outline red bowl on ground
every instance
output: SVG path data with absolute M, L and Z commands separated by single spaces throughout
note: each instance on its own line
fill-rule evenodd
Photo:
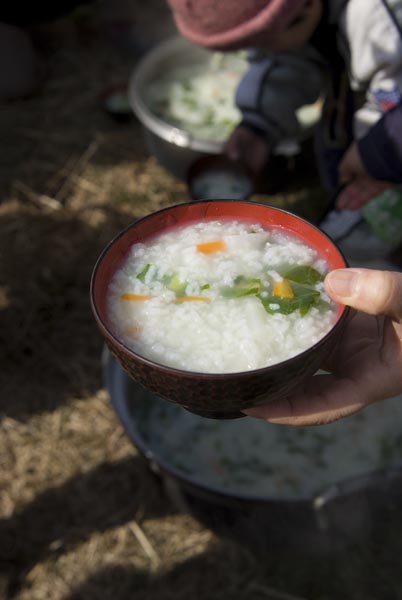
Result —
M 339 304 L 335 323 L 329 332 L 315 344 L 296 356 L 276 364 L 261 369 L 223 374 L 201 373 L 181 370 L 157 363 L 140 355 L 127 347 L 112 333 L 108 320 L 106 301 L 108 287 L 115 273 L 120 267 L 133 244 L 145 241 L 173 226 L 181 226 L 205 219 L 237 219 L 257 222 L 267 228 L 276 227 L 295 236 L 318 252 L 326 261 L 330 270 L 347 267 L 346 261 L 340 251 L 327 235 L 306 220 L 292 213 L 266 205 L 247 201 L 213 200 L 176 205 L 151 214 L 131 224 L 113 239 L 102 252 L 94 268 L 90 288 L 91 305 L 95 319 L 108 347 L 118 362 L 131 378 L 161 397 L 179 404 L 193 413 L 212 418 L 235 418 L 243 415 L 242 409 L 274 401 L 298 388 L 303 380 L 313 375 L 324 363 L 337 342 L 346 323 L 348 308 Z

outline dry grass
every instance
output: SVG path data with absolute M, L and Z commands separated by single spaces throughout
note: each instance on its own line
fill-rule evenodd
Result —
M 338 587 L 334 582 L 339 573 L 337 562 L 303 560 L 303 552 L 285 558 L 267 551 L 257 556 L 248 546 L 217 534 L 192 516 L 178 510 L 125 435 L 114 414 L 102 382 L 100 362 L 102 343 L 89 309 L 88 289 L 91 270 L 100 251 L 113 235 L 138 216 L 187 199 L 185 186 L 165 173 L 146 152 L 138 122 L 119 126 L 100 110 L 99 95 L 107 85 L 126 79 L 136 57 L 122 54 L 93 34 L 84 44 L 74 36 L 58 46 L 54 43 L 48 56 L 49 74 L 41 93 L 30 99 L 1 106 L 2 142 L 0 224 L 0 418 L 0 598 L 20 600 L 146 600 L 198 600 L 293 600 L 301 595 L 315 600 L 335 598 L 372 599 L 372 562 L 358 559 L 352 577 L 346 572 Z M 299 209 L 301 197 L 298 188 L 287 195 L 261 199 Z M 382 597 L 397 598 L 396 584 L 380 576 L 376 586 L 389 591 Z M 304 205 L 306 217 L 311 215 L 312 204 Z M 360 580 L 361 588 L 351 587 L 355 576 Z M 161 4 L 149 3 L 158 11 Z

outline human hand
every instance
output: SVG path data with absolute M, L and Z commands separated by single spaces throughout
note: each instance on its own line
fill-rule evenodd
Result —
M 353 142 L 345 153 L 339 165 L 339 182 L 345 186 L 339 195 L 336 202 L 336 208 L 343 210 L 356 210 L 361 207 L 373 198 L 393 185 L 389 182 L 376 180 L 369 175 L 361 159 L 357 144 Z
M 347 185 L 343 189 L 339 194 L 336 201 L 336 208 L 340 210 L 357 210 L 381 193 L 392 186 L 392 184 L 384 181 L 380 181 L 369 177 L 364 178 L 362 177 Z
M 370 176 L 361 158 L 357 143 L 356 142 L 352 142 L 341 159 L 338 168 L 339 180 L 341 184 L 346 184 L 356 179 L 368 177 Z
M 270 154 L 270 148 L 266 141 L 259 135 L 254 132 L 250 129 L 244 126 L 238 126 L 232 133 L 225 145 L 223 150 L 225 155 L 232 161 L 241 163 L 251 170 L 252 173 L 256 176 L 260 175 L 267 164 Z
M 351 268 L 332 271 L 326 276 L 325 285 L 326 291 L 334 301 L 348 305 L 360 312 L 354 312 L 347 324 L 341 339 L 325 365 L 327 373 L 315 375 L 307 380 L 300 391 L 279 401 L 244 411 L 247 415 L 263 419 L 273 423 L 300 426 L 323 424 L 338 420 L 354 413 L 374 402 L 386 399 L 402 393 L 402 273 L 376 270 Z

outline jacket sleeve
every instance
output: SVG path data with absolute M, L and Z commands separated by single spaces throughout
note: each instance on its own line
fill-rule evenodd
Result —
M 362 159 L 370 175 L 377 179 L 401 183 L 402 178 L 402 18 L 396 18 L 396 7 L 391 11 L 383 0 L 349 0 L 345 10 L 342 27 L 349 45 L 351 86 L 357 92 L 364 92 L 364 101 L 354 115 L 354 133 Z
M 396 106 L 384 114 L 380 120 L 358 141 L 358 146 L 362 160 L 369 174 L 376 179 L 390 181 L 396 183 L 402 183 L 402 100 Z
M 297 117 L 297 108 L 314 103 L 325 89 L 326 80 L 324 63 L 317 52 L 312 48 L 307 46 L 301 50 L 290 52 L 261 56 L 250 54 L 250 67 L 238 86 L 236 97 L 236 103 L 242 114 L 242 124 L 262 133 L 273 146 L 283 139 L 291 139 L 300 135 L 301 131 L 300 123 Z

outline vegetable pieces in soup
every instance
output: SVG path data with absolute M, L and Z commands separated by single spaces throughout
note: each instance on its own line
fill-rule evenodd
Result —
M 335 320 L 335 307 L 325 293 L 323 283 L 327 268 L 325 261 L 311 248 L 297 238 L 278 229 L 267 230 L 259 225 L 238 221 L 202 221 L 184 227 L 172 229 L 145 243 L 135 244 L 121 269 L 115 274 L 109 289 L 108 308 L 111 325 L 116 335 L 128 346 L 143 356 L 173 367 L 201 372 L 232 372 L 261 368 L 289 358 L 313 345 L 329 331 Z
M 199 139 L 219 142 L 226 139 L 241 119 L 241 114 L 234 101 L 237 86 L 248 67 L 247 55 L 242 51 L 234 53 L 225 53 L 215 52 L 206 54 L 205 60 L 179 65 L 166 69 L 148 85 L 145 91 L 146 103 L 154 114 L 169 124 L 183 129 Z

